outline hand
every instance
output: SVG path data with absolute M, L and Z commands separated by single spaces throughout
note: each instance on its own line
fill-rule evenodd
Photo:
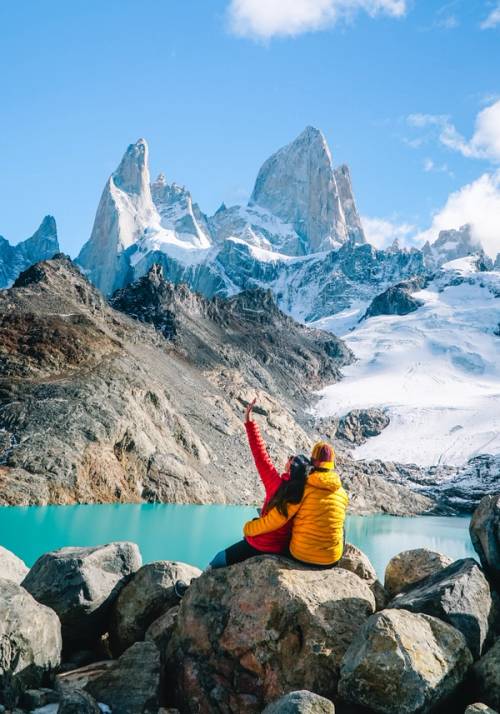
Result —
M 245 413 L 245 422 L 247 422 L 252 421 L 252 417 L 251 419 L 253 407 L 255 406 L 257 400 L 256 396 L 251 402 L 249 402 L 246 408 Z

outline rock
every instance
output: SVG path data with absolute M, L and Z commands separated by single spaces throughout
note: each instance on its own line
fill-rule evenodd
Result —
M 84 689 L 89 682 L 99 678 L 115 666 L 116 660 L 102 660 L 104 661 L 95 662 L 89 665 L 57 674 L 55 678 L 55 685 L 58 692 L 63 693 L 67 691 L 71 691 L 77 689 Z
M 19 273 L 38 261 L 48 259 L 59 252 L 56 224 L 55 219 L 51 216 L 45 216 L 37 231 L 29 238 L 12 247 L 4 237 L 0 236 L 0 289 L 10 286 L 18 277 Z
M 161 651 L 163 651 L 167 645 L 173 632 L 179 609 L 179 605 L 171 608 L 151 624 L 148 628 L 145 634 L 145 640 L 154 642 Z
M 452 559 L 440 553 L 429 550 L 425 548 L 420 548 L 401 552 L 392 558 L 387 565 L 385 572 L 384 587 L 390 597 L 394 597 L 408 586 L 416 583 L 430 575 L 439 572 L 452 563 Z
M 478 662 L 476 662 L 472 669 L 472 681 L 475 693 L 478 699 L 496 710 L 500 710 L 500 636 L 494 644 Z
M 179 600 L 174 591 L 174 585 L 177 580 L 182 580 L 188 583 L 201 574 L 201 570 L 188 564 L 166 561 L 156 561 L 145 565 L 137 571 L 120 593 L 113 607 L 110 625 L 110 645 L 114 656 L 118 656 L 135 642 L 143 640 L 148 627 L 163 614 L 172 607 L 178 604 Z
M 113 666 L 103 672 L 101 676 L 89 680 L 85 688 L 96 700 L 109 706 L 114 714 L 138 714 L 149 712 L 156 714 L 159 706 L 160 692 L 160 653 L 157 647 L 151 642 L 138 642 L 133 645 L 114 662 Z
M 90 694 L 85 691 L 79 690 L 68 690 L 62 695 L 57 714 L 101 714 L 101 711 L 96 701 Z
M 371 409 L 359 409 L 353 410 L 344 416 L 340 418 L 336 434 L 337 438 L 341 438 L 352 444 L 359 445 L 365 443 L 368 438 L 379 435 L 389 424 L 390 420 L 386 413 L 379 409 L 373 408 Z
M 292 692 L 271 703 L 263 710 L 262 714 L 335 714 L 335 708 L 333 703 L 329 700 L 306 690 L 301 690 Z
M 80 648 L 88 643 L 93 644 L 106 631 L 109 612 L 114 601 L 127 580 L 141 565 L 141 557 L 138 547 L 134 543 L 118 542 L 100 546 L 82 548 L 76 547 L 69 547 L 47 553 L 38 559 L 23 582 L 23 587 L 31 593 L 36 600 L 52 608 L 58 615 L 61 621 L 64 645 L 70 649 L 76 646 Z
M 425 283 L 425 278 L 415 278 L 390 287 L 373 299 L 362 319 L 383 315 L 406 315 L 416 310 L 424 304 L 421 300 L 414 298 L 411 293 L 422 288 Z
M 0 702 L 12 708 L 24 690 L 40 686 L 46 674 L 50 673 L 60 663 L 62 646 L 61 627 L 58 617 L 53 611 L 35 601 L 33 597 L 19 585 L 9 580 L 0 579 Z
M 46 705 L 56 703 L 59 701 L 60 697 L 59 693 L 49 688 L 42 688 L 40 689 L 30 689 L 24 692 L 21 701 L 22 706 L 29 711 L 46 706 Z
M 376 572 L 368 557 L 358 547 L 346 542 L 342 557 L 338 563 L 339 567 L 354 573 L 368 584 L 374 596 L 377 610 L 383 609 L 387 603 L 387 595 L 382 584 L 378 581 Z
M 330 696 L 335 692 L 341 659 L 360 626 L 375 609 L 374 597 L 368 586 L 357 576 L 343 569 L 312 570 L 274 556 L 262 556 L 228 568 L 207 572 L 194 581 L 181 603 L 175 629 L 166 651 L 165 660 L 169 679 L 174 685 L 174 699 L 185 704 L 186 712 L 210 712 L 217 708 L 230 712 L 260 712 L 265 705 L 288 691 L 303 687 L 324 696 Z
M 23 561 L 14 554 L 1 546 L 0 547 L 0 568 L 1 578 L 9 580 L 19 584 L 24 580 L 29 570 Z
M 493 634 L 495 611 L 489 585 L 479 565 L 472 558 L 457 560 L 442 570 L 415 584 L 396 596 L 389 604 L 389 608 L 403 608 L 412 612 L 423 613 L 437 617 L 452 625 L 464 635 L 468 646 L 475 659 L 480 656 L 487 641 Z
M 468 706 L 463 714 L 497 714 L 497 712 L 486 705 L 481 703 L 475 703 Z
M 451 695 L 458 687 L 472 662 L 472 657 L 462 634 L 450 625 L 428 615 L 416 614 L 402 610 L 387 609 L 373 615 L 360 630 L 347 651 L 342 663 L 339 693 L 342 698 L 356 705 L 366 706 L 371 710 L 383 714 L 408 714 L 427 712 Z
M 483 498 L 474 512 L 470 525 L 470 534 L 473 545 L 479 556 L 482 566 L 500 590 L 500 494 L 495 494 Z

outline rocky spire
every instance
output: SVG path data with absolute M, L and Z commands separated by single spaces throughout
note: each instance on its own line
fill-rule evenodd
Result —
M 360 217 L 358 213 L 354 197 L 351 178 L 349 169 L 347 165 L 343 164 L 334 170 L 334 174 L 338 189 L 341 204 L 344 214 L 349 238 L 356 243 L 365 243 L 366 240 Z
M 60 251 L 58 240 L 55 218 L 49 215 L 44 217 L 39 227 L 31 237 L 12 247 L 6 239 L 0 237 L 0 288 L 8 287 L 18 277 L 19 273 L 37 262 L 51 258 Z
M 130 267 L 125 251 L 142 237 L 146 229 L 159 227 L 160 220 L 152 199 L 148 163 L 148 148 L 145 139 L 141 139 L 128 147 L 117 169 L 108 180 L 103 191 L 97 211 L 91 236 L 89 240 L 83 247 L 76 261 L 84 268 L 93 283 L 106 294 L 112 293 L 114 289 L 124 284 Z
M 309 252 L 319 251 L 345 241 L 349 235 L 333 168 L 331 154 L 322 132 L 313 127 L 307 127 L 295 140 L 272 155 L 263 165 L 259 172 L 249 204 L 256 204 L 270 211 L 284 221 L 291 224 L 304 241 Z

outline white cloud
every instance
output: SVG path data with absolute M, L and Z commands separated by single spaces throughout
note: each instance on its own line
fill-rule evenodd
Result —
M 476 117 L 474 134 L 469 141 L 459 133 L 447 115 L 413 114 L 407 118 L 409 125 L 420 129 L 432 127 L 438 129 L 440 142 L 448 148 L 459 153 L 468 158 L 487 159 L 500 164 L 500 100 L 497 101 L 481 110 Z
M 486 173 L 470 184 L 466 185 L 449 196 L 445 205 L 434 215 L 431 227 L 427 230 L 420 233 L 415 237 L 415 241 L 422 242 L 426 240 L 434 241 L 441 230 L 457 229 L 466 224 L 470 224 L 472 235 L 481 244 L 488 255 L 495 257 L 500 250 L 500 169 L 492 173 Z
M 398 18 L 405 14 L 407 0 L 230 0 L 228 11 L 229 27 L 235 35 L 264 39 L 269 39 L 274 36 L 294 36 L 305 32 L 321 30 L 333 25 L 340 20 L 349 18 L 359 11 L 363 11 L 372 16 L 383 14 Z
M 416 227 L 407 223 L 398 223 L 392 220 L 363 216 L 362 222 L 367 241 L 377 248 L 387 248 L 397 239 L 401 247 L 412 245 L 414 241 L 410 241 L 410 236 L 416 234 Z
M 430 158 L 424 158 L 423 167 L 424 171 L 428 173 L 444 173 L 451 177 L 455 176 L 452 171 L 451 171 L 446 163 L 439 164 Z
M 488 29 L 492 29 L 500 25 L 500 3 L 493 9 L 484 21 L 480 24 L 480 28 L 484 30 Z

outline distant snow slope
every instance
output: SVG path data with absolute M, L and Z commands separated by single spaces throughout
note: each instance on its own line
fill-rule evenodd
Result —
M 391 460 L 425 466 L 440 463 L 458 466 L 474 455 L 500 452 L 500 272 L 477 272 L 474 256 L 448 262 L 427 288 L 413 294 L 424 303 L 417 311 L 405 316 L 387 315 L 370 318 L 344 334 L 339 332 L 359 360 L 344 370 L 345 379 L 321 391 L 317 411 L 320 416 L 342 415 L 355 408 L 379 407 L 387 409 L 392 422 L 380 435 L 356 449 L 356 458 Z M 338 314 L 331 323 L 326 319 L 315 324 L 324 328 L 342 327 Z M 349 330 L 350 322 L 347 315 L 343 325 Z

